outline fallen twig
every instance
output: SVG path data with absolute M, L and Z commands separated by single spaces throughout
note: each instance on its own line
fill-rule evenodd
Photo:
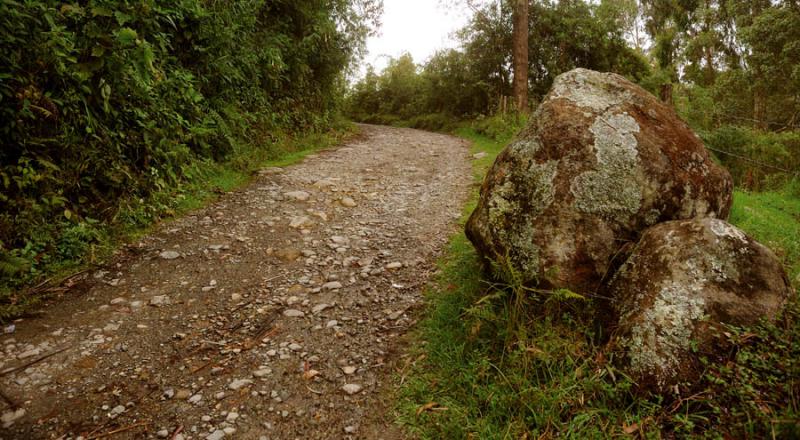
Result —
M 35 364 L 64 351 L 65 351 L 73 346 L 68 345 L 41 356 L 37 357 L 32 360 L 15 367 L 11 367 L 4 370 L 0 371 L 0 377 L 1 377 L 19 370 L 21 370 Z
M 175 440 L 179 434 L 183 431 L 184 427 L 183 425 L 179 425 L 173 433 L 171 437 L 171 440 Z
M 143 426 L 149 425 L 149 421 L 136 424 L 132 425 L 107 432 L 105 433 L 87 437 L 87 440 L 93 440 L 107 437 L 118 433 L 123 432 Z

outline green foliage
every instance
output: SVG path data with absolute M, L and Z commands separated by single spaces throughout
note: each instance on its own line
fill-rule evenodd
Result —
M 701 136 L 707 145 L 731 173 L 737 186 L 751 190 L 774 190 L 784 187 L 800 170 L 800 131 L 772 132 L 763 132 L 740 126 L 724 126 L 709 132 L 701 132 Z
M 592 301 L 566 292 L 525 292 L 510 273 L 504 285 L 488 284 L 481 280 L 481 261 L 462 232 L 452 238 L 449 250 L 442 259 L 439 278 L 427 294 L 428 309 L 415 337 L 423 341 L 409 359 L 415 359 L 404 372 L 398 410 L 400 422 L 418 438 L 602 438 L 634 436 L 641 438 L 796 438 L 800 421 L 800 383 L 800 350 L 797 340 L 800 335 L 799 304 L 793 298 L 786 313 L 773 325 L 766 324 L 747 329 L 730 328 L 724 335 L 733 355 L 730 363 L 708 365 L 699 393 L 662 397 L 637 392 L 629 379 L 615 367 L 594 326 Z M 800 206 L 791 186 L 784 193 L 736 193 L 732 221 L 751 235 L 771 247 L 784 260 L 796 285 L 800 274 Z M 457 131 L 474 142 L 472 152 L 486 151 L 490 156 L 475 163 L 477 182 L 508 139 L 498 142 L 477 133 L 470 127 Z M 475 193 L 464 215 L 474 209 Z
M 504 143 L 508 141 L 527 125 L 528 116 L 514 113 L 502 113 L 487 117 L 480 116 L 469 123 L 477 134 L 485 137 L 493 141 Z
M 256 155 L 275 147 L 278 132 L 309 132 L 325 130 L 333 123 L 341 102 L 346 70 L 363 50 L 364 40 L 380 11 L 379 0 L 349 0 L 289 2 L 281 0 L 207 1 L 193 0 L 124 2 L 104 0 L 68 3 L 49 0 L 0 0 L 0 165 L 0 260 L 4 267 L 0 290 L 14 289 L 64 263 L 89 257 L 92 244 L 100 240 L 95 229 L 121 221 L 147 225 L 169 210 L 171 193 L 180 193 L 184 184 L 204 178 L 198 170 L 212 168 L 214 163 Z M 154 205 L 131 208 L 143 199 Z M 166 195 L 152 200 L 154 194 Z
M 453 120 L 469 119 L 488 114 L 501 113 L 510 109 L 511 81 L 511 15 L 508 2 L 502 2 L 501 8 L 490 5 L 480 8 L 468 25 L 457 33 L 463 47 L 459 50 L 443 50 L 436 53 L 421 66 L 416 65 L 409 54 L 391 60 L 383 72 L 377 73 L 370 66 L 365 77 L 352 86 L 347 101 L 347 114 L 355 120 L 374 123 L 392 123 L 426 128 L 443 117 L 427 115 L 444 115 Z M 536 100 L 543 98 L 557 75 L 577 67 L 616 72 L 638 81 L 648 75 L 649 67 L 645 58 L 627 45 L 619 22 L 630 22 L 631 7 L 618 1 L 599 4 L 585 1 L 556 2 L 552 1 L 534 2 L 531 7 L 529 45 L 530 90 Z

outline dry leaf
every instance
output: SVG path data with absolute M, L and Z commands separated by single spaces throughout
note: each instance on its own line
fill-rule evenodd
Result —
M 418 416 L 423 412 L 432 410 L 434 407 L 438 406 L 438 403 L 434 402 L 430 402 L 423 405 L 417 410 L 416 415 Z
M 623 430 L 625 433 L 630 435 L 635 433 L 639 430 L 639 426 L 637 422 L 627 426 L 623 424 Z
M 312 369 L 310 369 L 305 371 L 304 370 L 303 377 L 305 380 L 310 380 L 319 375 L 320 373 L 319 371 Z

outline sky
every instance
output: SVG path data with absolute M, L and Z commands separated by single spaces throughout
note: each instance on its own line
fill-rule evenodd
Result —
M 368 53 L 363 62 L 361 72 L 365 72 L 366 64 L 372 64 L 379 71 L 387 65 L 387 56 L 398 57 L 404 52 L 409 52 L 417 63 L 423 62 L 438 49 L 456 47 L 457 43 L 451 36 L 452 32 L 464 26 L 467 22 L 469 15 L 464 7 L 444 7 L 439 0 L 384 0 L 384 12 L 379 35 L 369 38 L 367 42 Z

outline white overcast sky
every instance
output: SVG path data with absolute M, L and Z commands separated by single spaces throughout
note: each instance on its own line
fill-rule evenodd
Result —
M 379 35 L 368 39 L 367 45 L 368 53 L 360 70 L 364 73 L 366 64 L 372 64 L 379 71 L 387 65 L 387 56 L 398 57 L 404 52 L 409 52 L 417 63 L 423 62 L 438 49 L 457 46 L 457 42 L 451 37 L 452 32 L 466 25 L 469 16 L 468 11 L 460 7 L 444 7 L 439 0 L 384 0 L 384 12 Z

